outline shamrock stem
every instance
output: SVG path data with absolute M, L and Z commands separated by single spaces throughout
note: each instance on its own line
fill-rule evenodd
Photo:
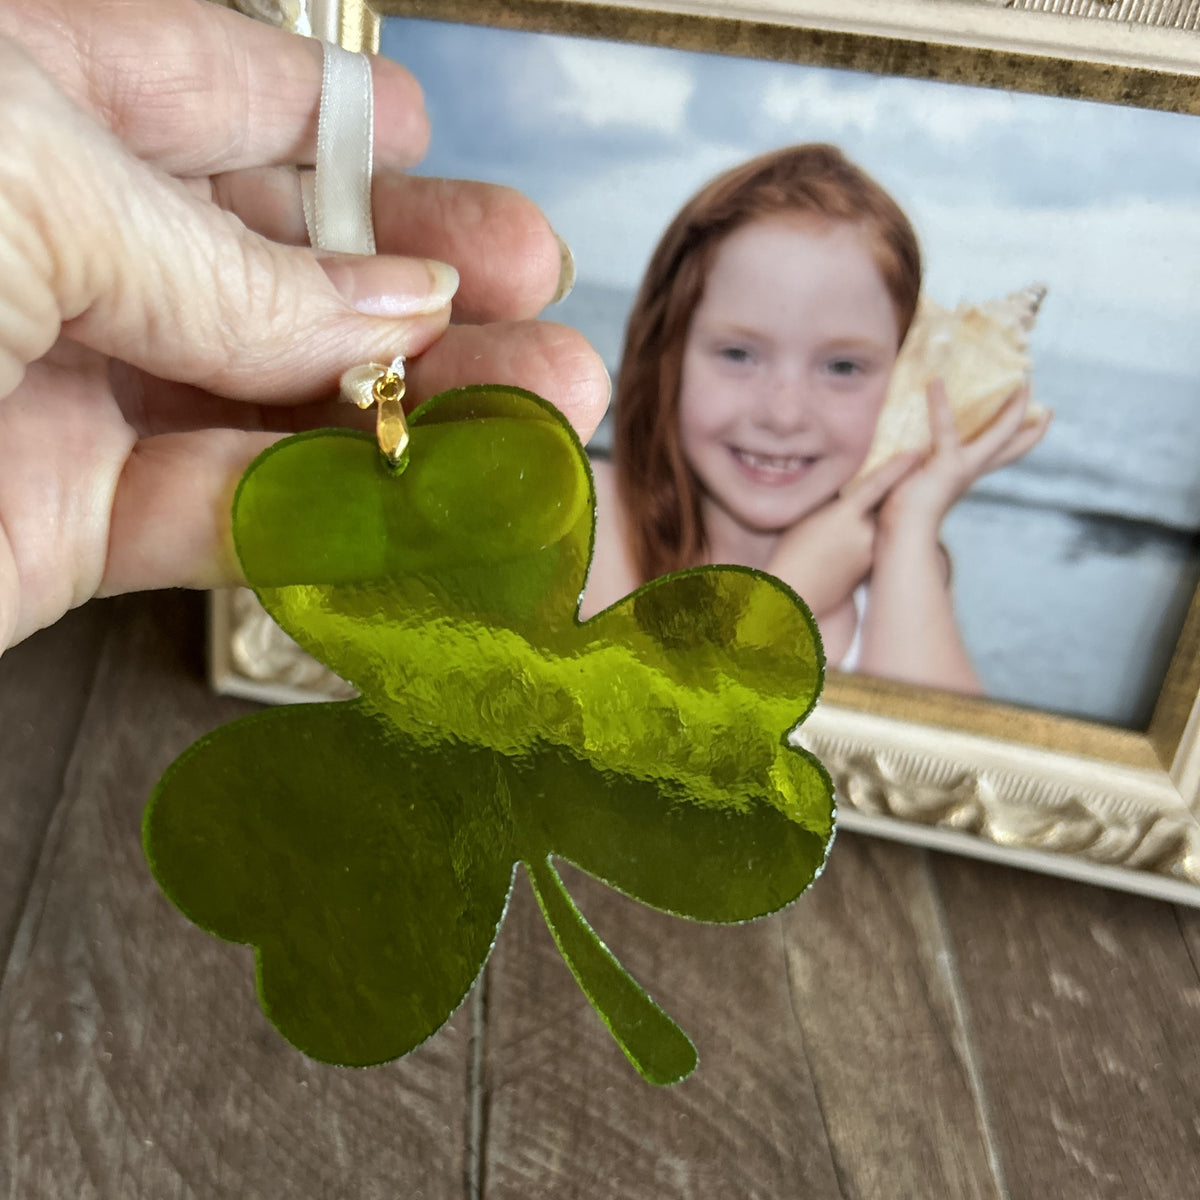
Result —
M 562 956 L 583 991 L 637 1071 L 650 1083 L 661 1085 L 678 1082 L 691 1073 L 697 1063 L 696 1049 L 678 1026 L 658 1007 L 642 987 L 630 976 L 586 922 L 548 858 L 525 863 L 540 908 Z

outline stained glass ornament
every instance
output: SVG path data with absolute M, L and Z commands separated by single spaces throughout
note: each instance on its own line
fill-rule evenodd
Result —
M 813 617 L 792 591 L 770 576 L 739 567 L 704 567 L 657 579 L 585 622 L 577 618 L 594 532 L 594 492 L 587 459 L 572 429 L 551 405 L 520 389 L 487 385 L 444 393 L 414 411 L 403 471 L 388 466 L 370 436 L 330 429 L 291 437 L 261 454 L 244 475 L 234 501 L 234 541 L 248 581 L 283 630 L 360 691 L 358 700 L 270 709 L 218 729 L 192 746 L 164 773 L 144 816 L 144 845 L 154 876 L 178 909 L 211 934 L 254 946 L 261 1006 L 286 1039 L 313 1058 L 351 1066 L 384 1063 L 416 1047 L 450 1018 L 482 970 L 501 923 L 518 864 L 523 864 L 554 939 L 583 990 L 639 1072 L 654 1084 L 677 1082 L 696 1065 L 693 1044 L 623 969 L 578 912 L 554 865 L 561 858 L 640 902 L 676 915 L 711 922 L 742 922 L 776 911 L 797 897 L 822 870 L 833 834 L 832 786 L 821 764 L 786 738 L 817 701 L 825 664 Z

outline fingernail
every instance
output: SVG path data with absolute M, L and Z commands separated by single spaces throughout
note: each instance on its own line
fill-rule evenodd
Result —
M 449 303 L 458 289 L 459 276 L 454 267 L 440 261 L 379 256 L 339 256 L 322 258 L 319 262 L 339 294 L 358 311 L 367 315 L 389 317 L 407 317 L 436 313 Z
M 572 291 L 576 281 L 576 270 L 574 256 L 568 245 L 556 232 L 554 235 L 560 248 L 560 273 L 556 291 L 551 301 L 552 305 L 561 301 Z

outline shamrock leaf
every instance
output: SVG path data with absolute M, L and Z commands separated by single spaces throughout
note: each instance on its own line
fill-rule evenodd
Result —
M 234 537 L 245 572 L 265 606 L 291 635 L 360 690 L 357 701 L 271 710 L 221 728 L 191 747 L 164 775 L 147 808 L 143 835 L 150 866 L 167 894 L 194 922 L 222 937 L 254 946 L 262 1007 L 285 1036 L 312 1057 L 356 1066 L 387 1061 L 418 1045 L 450 1017 L 483 967 L 503 916 L 517 863 L 524 863 L 546 921 L 572 972 L 635 1066 L 653 1083 L 674 1082 L 696 1064 L 692 1044 L 619 964 L 579 914 L 553 864 L 561 857 L 641 902 L 689 918 L 720 922 L 751 920 L 793 901 L 821 870 L 833 833 L 832 785 L 818 763 L 786 740 L 817 699 L 824 663 L 811 614 L 772 577 L 736 567 L 701 568 L 658 579 L 584 623 L 576 615 L 592 546 L 594 495 L 586 459 L 572 431 L 550 405 L 516 389 L 484 386 L 447 393 L 423 405 L 411 418 L 410 466 L 398 477 L 384 466 L 371 438 L 335 430 L 297 436 L 268 449 L 247 471 L 234 503 Z

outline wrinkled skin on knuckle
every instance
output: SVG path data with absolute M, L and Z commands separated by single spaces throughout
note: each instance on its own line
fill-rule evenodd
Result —
M 107 554 L 111 502 L 121 470 L 135 437 L 117 412 L 108 391 L 106 363 L 102 357 L 62 341 L 50 354 L 30 367 L 22 387 L 0 406 L 0 525 L 12 568 L 11 604 L 16 605 L 13 641 L 49 624 L 94 594 Z
M 65 225 L 60 198 L 67 183 L 62 166 L 71 156 L 70 140 L 56 119 L 53 89 L 33 63 L 11 44 L 0 41 L 0 110 L 6 114 L 5 152 L 0 157 L 0 395 L 7 395 L 20 384 L 26 365 L 45 354 L 58 338 L 61 316 L 59 291 L 76 269 L 62 242 Z
M 135 304 L 144 297 L 129 285 L 138 275 L 163 276 L 155 255 L 143 253 L 151 240 L 174 249 L 178 203 L 172 189 L 184 190 L 129 156 L 112 134 L 68 100 L 34 62 L 10 44 L 0 42 L 0 105 L 13 136 L 7 137 L 0 163 L 0 192 L 16 214 L 7 231 L 11 242 L 16 231 L 24 233 L 23 248 L 51 295 L 62 323 L 84 316 L 100 296 L 117 311 L 126 303 Z M 26 312 L 46 311 L 45 293 L 26 296 Z M 48 348 L 58 333 L 57 324 L 41 352 Z
M 317 288 L 301 286 L 290 254 L 297 253 L 251 235 L 233 216 L 220 215 L 234 236 L 213 238 L 195 268 L 206 273 L 204 288 L 189 319 L 189 340 L 197 359 L 194 370 L 196 382 L 224 395 L 231 387 L 230 368 L 236 363 L 239 376 L 262 375 L 264 383 L 276 374 L 288 375 L 289 361 L 300 355 L 308 362 L 320 344 L 331 314 L 339 307 L 331 297 L 326 310 L 321 304 L 323 277 L 314 262 L 311 269 Z M 305 337 L 303 350 L 298 349 L 297 337 Z
M 58 308 L 44 272 L 31 260 L 41 256 L 23 252 L 20 243 L 28 240 L 21 220 L 0 195 L 0 302 L 0 399 L 10 394 L 22 383 L 27 365 L 45 354 L 54 343 L 60 328 Z
M 213 335 L 216 299 L 212 286 L 213 267 L 223 252 L 217 232 L 194 219 L 194 200 L 181 185 L 122 153 L 103 158 L 100 183 L 69 242 L 77 279 L 71 286 L 59 288 L 67 335 L 131 362 L 171 325 L 186 326 L 186 336 L 176 336 L 174 362 L 181 371 L 209 362 L 221 344 Z
M 156 22 L 152 32 L 153 50 L 148 54 L 144 45 L 147 34 L 141 22 L 115 41 L 118 49 L 107 49 L 92 67 L 91 105 L 108 126 L 141 157 L 157 164 L 161 169 L 202 176 L 230 164 L 244 164 L 252 157 L 251 148 L 255 140 L 254 122 L 275 116 L 275 108 L 298 108 L 296 143 L 284 161 L 295 160 L 315 129 L 315 106 L 293 95 L 295 88 L 283 88 L 281 95 L 262 94 L 261 75 L 250 62 L 248 48 L 237 43 L 222 23 L 208 21 L 207 5 L 195 5 L 178 14 L 180 19 Z M 314 52 L 313 72 L 319 80 L 318 56 Z
M 71 23 L 67 20 L 61 3 L 56 0 L 6 0 L 0 7 L 0 38 L 7 38 L 18 44 L 45 70 L 53 72 L 55 66 L 79 62 L 80 55 Z M 0 72 L 0 80 L 4 79 L 4 72 Z
M 206 286 L 206 304 L 202 313 L 189 321 L 189 340 L 200 352 L 189 378 L 216 393 L 276 401 L 311 400 L 336 394 L 338 379 L 346 368 L 359 362 L 390 359 L 398 352 L 416 354 L 444 331 L 449 311 L 403 319 L 367 318 L 353 311 L 338 294 L 309 250 L 275 244 L 251 233 L 232 215 L 220 214 L 234 236 L 214 239 Z
M 29 37 L 37 41 L 40 59 L 69 94 L 117 133 L 135 153 L 167 170 L 197 175 L 268 161 L 276 163 L 311 163 L 315 142 L 322 55 L 316 41 L 249 25 L 242 14 L 206 4 L 171 2 L 154 6 L 121 0 L 46 0 Z M 419 84 L 402 66 L 380 58 L 376 63 L 377 149 L 380 160 L 415 166 L 428 146 L 430 129 Z M 149 8 L 161 8 L 161 16 L 148 22 Z M 38 36 L 38 27 L 52 27 L 52 37 Z
M 104 63 L 104 81 L 93 86 L 89 104 L 101 122 L 124 143 L 136 147 L 138 154 L 169 169 L 179 149 L 190 158 L 196 146 L 202 144 L 206 156 L 214 163 L 237 157 L 249 137 L 247 106 L 230 104 L 214 114 L 211 99 L 215 80 L 232 74 L 231 64 L 214 55 L 191 52 L 184 44 L 162 46 L 162 52 L 148 58 L 132 53 L 126 61 L 109 56 Z M 178 40 L 184 31 L 171 31 Z M 234 83 L 231 78 L 229 88 L 232 96 Z
M 169 16 L 147 22 L 148 8 L 122 0 L 4 0 L 10 12 L 12 37 L 23 43 L 67 96 L 146 157 L 170 156 L 177 146 L 190 157 L 199 139 L 214 156 L 247 138 L 248 106 L 236 102 L 235 86 L 245 72 L 240 48 L 221 33 L 222 25 L 212 20 L 205 5 L 171 4 Z M 228 109 L 214 114 L 213 96 L 229 96 Z M 224 147 L 213 140 L 218 133 Z

